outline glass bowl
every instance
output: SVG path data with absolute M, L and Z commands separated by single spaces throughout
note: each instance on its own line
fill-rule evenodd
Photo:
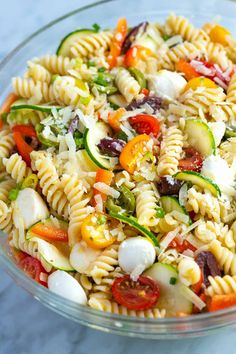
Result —
M 227 27 L 236 35 L 235 18 L 236 4 L 228 0 L 207 0 L 184 0 L 180 1 L 172 0 L 166 0 L 161 3 L 154 0 L 143 0 L 135 1 L 119 0 L 115 1 L 105 0 L 72 12 L 52 22 L 29 37 L 6 57 L 0 65 L 0 101 L 11 89 L 11 77 L 21 74 L 25 68 L 26 63 L 30 58 L 48 53 L 55 53 L 56 48 L 62 37 L 77 27 L 86 28 L 95 23 L 99 23 L 103 28 L 114 27 L 118 17 L 126 16 L 130 24 L 135 24 L 144 20 L 161 21 L 172 11 L 188 17 L 194 24 L 199 26 L 208 21 L 220 15 L 222 19 L 221 23 Z M 151 319 L 135 318 L 104 313 L 90 308 L 79 305 L 54 294 L 30 279 L 15 265 L 10 253 L 7 243 L 7 236 L 2 233 L 0 237 L 0 263 L 19 285 L 23 286 L 35 298 L 54 311 L 74 321 L 93 328 L 122 335 L 152 339 L 182 338 L 206 335 L 227 328 L 231 328 L 236 325 L 236 307 L 214 313 L 202 314 L 183 318 Z

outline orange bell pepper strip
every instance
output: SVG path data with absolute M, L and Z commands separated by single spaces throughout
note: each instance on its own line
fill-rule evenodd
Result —
M 128 67 L 136 67 L 139 61 L 143 59 L 144 60 L 149 56 L 153 55 L 153 52 L 149 48 L 139 45 L 135 45 L 129 49 L 126 54 L 124 60 L 124 64 Z
M 21 156 L 26 163 L 29 168 L 31 165 L 30 153 L 34 150 L 33 149 L 25 140 L 25 137 L 37 138 L 37 135 L 35 130 L 32 126 L 28 125 L 17 125 L 12 128 L 13 133 L 13 137 L 18 151 Z
M 128 28 L 128 26 L 126 18 L 120 18 L 118 21 L 117 26 L 114 32 L 114 36 L 111 42 L 110 48 L 110 52 L 107 59 L 108 59 L 108 63 L 111 69 L 117 65 L 117 58 L 121 55 L 122 47 L 124 41 L 127 34 Z
M 49 226 L 45 224 L 36 224 L 31 228 L 31 232 L 39 236 L 39 237 L 48 241 L 58 241 L 67 242 L 68 240 L 68 232 L 65 230 L 56 228 L 52 226 Z
M 176 70 L 179 72 L 183 73 L 185 77 L 188 81 L 192 79 L 200 76 L 200 74 L 192 67 L 190 63 L 183 59 L 180 59 L 176 64 Z
M 149 96 L 150 91 L 146 88 L 143 88 L 140 93 L 144 95 L 145 96 Z
M 126 112 L 125 108 L 120 108 L 116 111 L 112 112 L 109 113 L 108 118 L 108 122 L 111 127 L 114 131 L 119 132 L 120 130 L 120 120 L 121 118 Z
M 112 171 L 105 170 L 101 168 L 99 168 L 96 173 L 95 183 L 99 182 L 107 184 L 109 187 L 111 183 L 114 175 Z M 103 193 L 102 193 L 95 188 L 94 187 L 93 194 L 92 205 L 95 206 L 96 206 L 96 201 L 95 196 L 100 195 L 101 195 L 102 201 L 105 202 L 107 198 L 107 195 Z
M 212 312 L 220 310 L 234 306 L 236 306 L 236 293 L 230 293 L 232 294 L 220 295 L 214 295 L 211 299 L 209 304 L 208 307 L 209 312 Z
M 11 108 L 11 106 L 18 98 L 18 96 L 14 93 L 10 93 L 6 98 L 2 105 L 0 109 L 0 116 L 4 113 L 9 113 Z M 2 119 L 0 117 L 0 129 L 2 129 L 3 125 L 4 124 Z

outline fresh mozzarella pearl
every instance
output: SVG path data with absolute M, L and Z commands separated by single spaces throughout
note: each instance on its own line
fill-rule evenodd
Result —
M 229 167 L 226 161 L 219 156 L 217 156 L 211 155 L 204 160 L 201 172 L 204 175 L 212 179 L 217 184 L 218 184 L 223 193 L 228 194 L 235 193 L 233 188 L 234 182 L 234 174 L 233 170 Z
M 48 288 L 53 292 L 61 296 L 70 300 L 78 303 L 84 305 L 87 303 L 87 297 L 82 287 L 79 283 L 79 282 L 66 272 L 65 271 L 57 270 L 48 276 Z
M 208 123 L 208 125 L 212 131 L 216 145 L 217 146 L 219 146 L 224 135 L 226 127 L 224 122 L 211 122 L 213 123 Z
M 90 265 L 98 256 L 101 252 L 101 251 L 93 249 L 86 244 L 87 243 L 82 241 L 74 245 L 70 254 L 70 262 L 73 268 L 79 272 L 82 273 L 86 272 Z
M 134 272 L 136 270 L 140 268 L 141 272 L 150 267 L 154 263 L 156 256 L 155 249 L 151 242 L 146 239 L 142 237 L 132 237 L 122 242 L 119 247 L 118 256 L 118 261 L 120 266 L 125 272 L 130 273 Z
M 150 77 L 148 81 L 148 88 L 152 91 L 157 95 L 167 99 L 170 100 L 175 100 L 181 93 L 185 87 L 187 82 L 186 81 L 179 73 L 166 70 L 162 70 L 157 73 L 158 74 L 152 75 L 150 75 Z
M 34 190 L 30 188 L 26 188 L 20 191 L 14 204 L 13 211 L 13 218 L 15 226 L 19 225 L 20 220 L 22 220 L 26 229 L 27 229 L 34 224 L 49 217 L 49 212 L 45 203 L 39 194 Z

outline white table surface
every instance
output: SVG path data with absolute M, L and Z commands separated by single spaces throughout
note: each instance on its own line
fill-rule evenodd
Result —
M 106 354 L 110 353 L 115 354 L 125 353 L 130 354 L 178 354 L 205 354 L 209 353 L 216 354 L 236 354 L 236 336 L 233 331 L 202 338 L 173 341 L 151 341 L 127 338 L 104 333 L 86 328 L 63 318 L 44 307 L 18 286 L 0 269 L 0 354 Z M 0 21 L 0 60 L 27 36 L 51 20 L 78 7 L 91 3 L 92 0 L 1 0 Z

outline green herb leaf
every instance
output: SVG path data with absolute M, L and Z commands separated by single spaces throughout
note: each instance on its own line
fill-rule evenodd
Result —
M 105 224 L 107 219 L 105 215 L 99 215 L 97 219 L 97 223 L 98 225 L 102 225 Z
M 101 73 L 106 71 L 106 68 L 104 67 L 100 67 L 99 69 L 98 67 L 98 72 L 100 72 Z
M 157 208 L 156 209 L 156 217 L 161 218 L 163 218 L 165 216 L 165 212 L 164 212 L 163 208 L 159 207 Z
M 94 67 L 96 65 L 95 61 L 89 60 L 87 63 L 89 67 Z
M 15 189 L 11 189 L 8 194 L 8 199 L 12 201 L 15 201 L 17 198 L 19 191 L 19 189 L 17 188 L 13 188 Z
M 165 33 L 162 37 L 164 41 L 166 41 L 172 37 L 166 34 Z
M 169 282 L 171 285 L 175 285 L 177 281 L 177 278 L 173 277 L 171 277 L 169 281 Z
M 101 27 L 101 26 L 96 23 L 95 22 L 92 26 L 95 31 L 98 32 L 100 31 Z

